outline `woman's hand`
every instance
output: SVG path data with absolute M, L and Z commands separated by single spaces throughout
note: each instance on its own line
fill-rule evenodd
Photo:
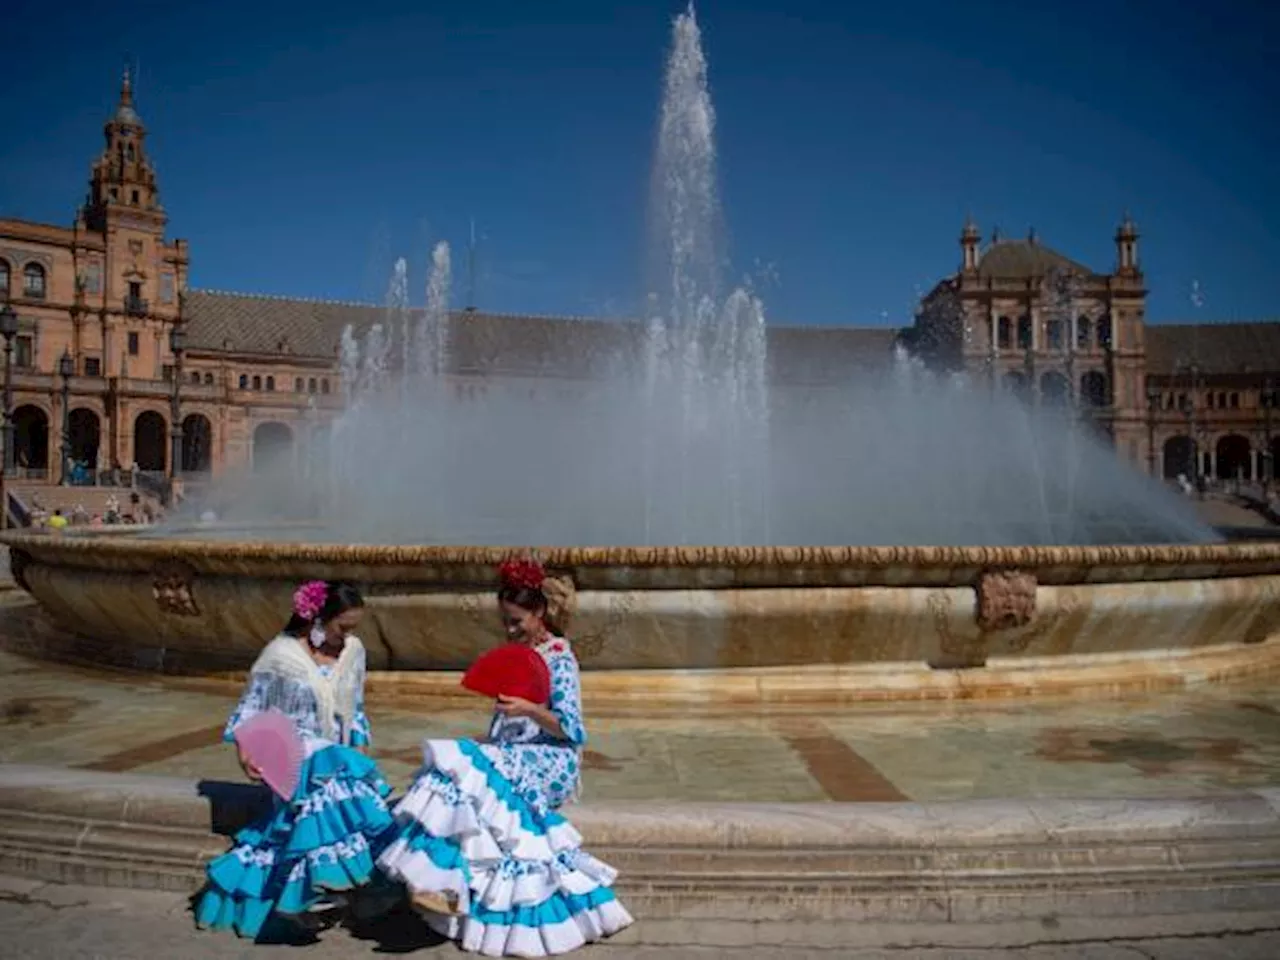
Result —
M 498 712 L 506 716 L 515 717 L 526 717 L 537 720 L 540 714 L 544 712 L 542 707 L 527 700 L 519 697 L 503 695 L 499 695 L 496 708 Z
M 242 751 L 237 746 L 237 757 L 242 770 L 247 778 L 254 783 L 260 783 L 262 780 L 262 774 L 260 769 L 246 758 Z
M 547 708 L 519 697 L 500 695 L 496 707 L 498 713 L 511 717 L 526 717 L 532 720 L 548 733 L 559 739 L 567 739 L 556 715 Z

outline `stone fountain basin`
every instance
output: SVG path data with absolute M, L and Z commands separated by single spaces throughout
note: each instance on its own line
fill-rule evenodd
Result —
M 679 677 L 747 672 L 754 679 L 806 672 L 817 677 L 898 667 L 923 673 L 1000 665 L 1005 669 L 1121 657 L 1150 659 L 1225 650 L 1238 667 L 1280 628 L 1280 543 L 1217 543 L 1202 545 L 1059 547 L 684 547 L 547 548 L 539 552 L 549 567 L 571 573 L 578 586 L 578 610 L 570 632 L 585 670 L 592 672 L 676 671 Z M 369 615 L 361 630 L 374 671 L 458 671 L 495 642 L 494 567 L 511 550 L 493 547 L 385 546 L 251 541 L 185 534 L 173 539 L 144 538 L 129 533 L 85 536 L 10 532 L 0 537 L 11 548 L 13 576 L 63 628 L 124 658 L 178 672 L 244 669 L 283 623 L 295 584 L 307 578 L 343 578 L 359 582 L 369 594 Z

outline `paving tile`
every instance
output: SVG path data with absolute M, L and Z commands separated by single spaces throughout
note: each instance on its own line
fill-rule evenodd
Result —
M 911 799 L 923 802 L 1004 797 L 1209 795 L 1264 786 L 1280 787 L 1280 689 L 1273 684 L 1251 683 L 1109 700 L 1068 699 L 990 703 L 869 704 L 799 716 L 771 717 L 747 711 L 707 717 L 653 716 L 597 711 L 590 715 L 584 795 L 589 800 L 806 802 Z M 15 630 L 30 601 L 0 593 L 0 762 L 49 764 L 187 777 L 239 778 L 234 756 L 216 737 L 238 693 L 231 685 L 51 664 L 25 656 Z M 407 785 L 420 763 L 423 738 L 483 735 L 488 725 L 487 706 L 437 702 L 425 696 L 420 702 L 370 702 L 376 757 L 394 786 Z

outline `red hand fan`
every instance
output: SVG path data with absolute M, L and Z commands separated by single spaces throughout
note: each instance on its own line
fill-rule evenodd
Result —
M 531 648 L 517 644 L 505 644 L 481 655 L 464 674 L 461 683 L 464 688 L 495 699 L 500 696 L 513 696 L 544 706 L 550 699 L 550 674 L 544 659 Z
M 260 771 L 263 781 L 282 799 L 290 801 L 298 785 L 305 756 L 304 746 L 291 720 L 280 711 L 273 709 L 249 718 L 235 729 L 234 737 L 245 758 Z

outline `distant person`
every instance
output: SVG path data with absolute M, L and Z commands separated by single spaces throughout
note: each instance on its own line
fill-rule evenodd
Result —
M 375 880 L 374 860 L 389 839 L 395 823 L 385 801 L 391 789 L 372 760 L 364 755 L 372 737 L 364 706 L 366 650 L 353 632 L 362 617 L 364 601 L 356 587 L 342 582 L 311 581 L 294 593 L 292 617 L 254 662 L 244 694 L 226 724 L 223 741 L 234 744 L 237 726 L 255 716 L 274 709 L 290 717 L 307 751 L 295 793 L 289 802 L 275 798 L 271 813 L 237 833 L 232 850 L 207 864 L 207 884 L 194 903 L 198 927 L 233 931 L 242 937 L 258 939 L 272 916 L 295 919 L 345 905 L 345 896 Z M 250 781 L 260 782 L 261 774 L 237 749 L 241 766 Z
M 68 520 L 62 513 L 61 508 L 56 508 L 46 522 L 47 527 L 56 532 L 60 532 L 66 529 L 68 525 Z

